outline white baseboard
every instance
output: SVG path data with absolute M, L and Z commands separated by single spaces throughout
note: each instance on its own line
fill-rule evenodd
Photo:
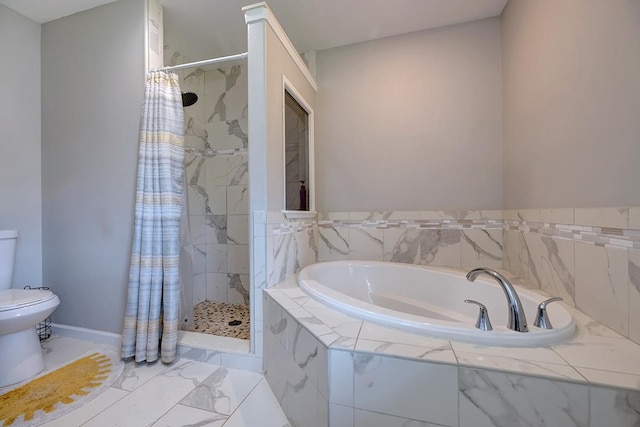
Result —
M 178 345 L 194 349 L 196 358 L 192 355 L 185 355 L 187 359 L 193 359 L 228 367 L 262 372 L 262 357 L 250 353 L 249 341 L 215 336 L 190 332 L 179 331 Z M 123 336 L 119 334 L 62 324 L 52 323 L 52 334 L 60 336 L 108 345 L 120 349 Z
M 118 334 L 68 325 L 52 323 L 52 333 L 56 335 L 104 344 L 120 348 L 122 340 L 122 336 Z

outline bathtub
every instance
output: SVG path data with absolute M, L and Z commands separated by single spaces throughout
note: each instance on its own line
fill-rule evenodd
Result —
M 571 314 L 559 303 L 552 303 L 546 308 L 554 329 L 541 329 L 533 326 L 538 304 L 549 297 L 515 286 L 527 318 L 529 332 L 516 332 L 506 328 L 508 314 L 506 297 L 502 289 L 494 279 L 480 275 L 474 282 L 467 281 L 464 272 L 441 268 L 382 262 L 356 261 L 337 261 L 314 264 L 301 269 L 298 278 L 299 287 L 313 298 L 346 314 L 382 325 L 441 338 L 486 345 L 534 347 L 551 345 L 564 341 L 573 335 L 575 327 Z M 465 303 L 465 299 L 477 300 L 487 307 L 493 331 L 483 331 L 475 327 L 478 311 L 478 306 Z

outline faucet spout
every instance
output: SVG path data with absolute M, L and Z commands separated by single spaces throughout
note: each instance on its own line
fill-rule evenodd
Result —
M 504 292 L 508 302 L 508 322 L 507 327 L 512 330 L 519 332 L 528 332 L 527 320 L 518 295 L 515 289 L 509 281 L 501 274 L 489 268 L 477 268 L 467 273 L 466 278 L 473 283 L 479 274 L 485 274 L 495 279 L 500 285 Z

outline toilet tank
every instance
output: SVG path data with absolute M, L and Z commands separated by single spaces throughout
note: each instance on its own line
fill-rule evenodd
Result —
M 18 231 L 14 230 L 0 230 L 0 290 L 11 289 L 15 256 L 15 252 L 18 235 Z

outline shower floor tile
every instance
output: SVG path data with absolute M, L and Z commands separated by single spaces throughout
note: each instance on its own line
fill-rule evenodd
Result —
M 248 340 L 250 335 L 250 329 L 249 306 L 241 304 L 235 304 L 211 301 L 204 301 L 194 306 L 194 325 L 191 331 L 195 332 Z M 241 321 L 241 324 L 234 326 L 228 324 L 233 321 Z

